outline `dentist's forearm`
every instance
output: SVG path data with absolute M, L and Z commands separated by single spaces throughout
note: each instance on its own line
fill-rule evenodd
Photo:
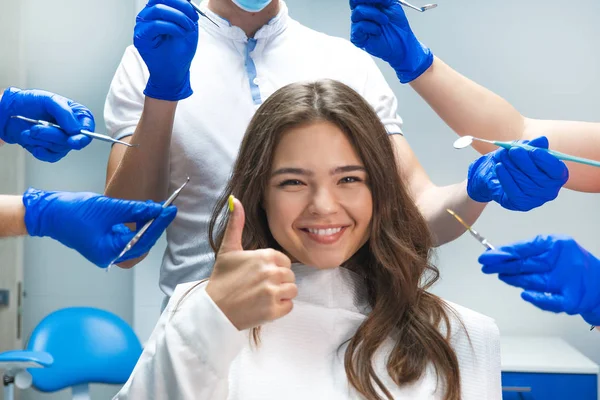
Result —
M 172 102 L 146 98 L 144 110 L 134 135 L 128 138 L 130 143 L 139 145 L 139 147 L 127 147 L 113 146 L 111 153 L 107 170 L 107 178 L 106 195 L 110 197 L 137 200 L 151 200 L 159 202 L 166 199 L 169 179 L 169 156 L 174 117 L 177 103 Z
M 447 124 L 453 130 L 460 136 L 469 135 L 487 139 L 502 140 L 508 139 L 513 140 L 522 138 L 525 125 L 525 118 L 509 103 L 501 97 L 457 72 L 436 57 L 431 67 L 411 84 L 413 88 Z M 486 153 L 495 149 L 494 146 L 474 143 L 474 147 L 479 151 Z
M 135 200 L 152 200 L 158 202 L 164 201 L 168 196 L 170 145 L 177 102 L 164 101 L 146 97 L 143 113 L 133 136 L 123 139 L 133 144 L 139 144 L 139 147 L 133 147 L 113 146 L 110 156 L 107 169 L 107 182 L 105 194 L 110 197 Z M 118 264 L 120 268 L 131 268 L 144 259 L 146 255 Z
M 465 232 L 465 228 L 452 216 L 446 210 L 451 209 L 469 225 L 474 224 L 488 203 L 477 203 L 469 197 L 466 190 L 466 181 L 447 186 L 431 186 L 420 194 L 416 200 L 418 206 L 428 223 L 430 229 L 434 236 L 436 246 L 440 246 L 444 244 L 452 241 L 461 236 Z
M 10 237 L 27 235 L 28 233 L 24 222 L 25 210 L 21 196 L 0 195 L 0 237 Z
M 406 183 L 411 195 L 428 225 L 437 246 L 450 242 L 463 234 L 466 230 L 445 209 L 450 209 L 456 212 L 469 226 L 475 222 L 485 207 L 487 203 L 478 203 L 469 198 L 466 188 L 466 181 L 446 186 L 438 186 L 433 183 L 408 144 L 407 140 L 401 135 L 392 135 L 391 140 L 394 147 L 400 172 L 400 178 Z
M 490 140 L 508 141 L 517 140 L 531 140 L 543 135 L 548 138 L 551 149 L 576 156 L 600 161 L 600 123 L 588 122 L 544 120 L 533 119 L 524 117 L 506 100 L 480 85 L 463 76 L 436 57 L 431 67 L 410 85 L 459 136 L 470 135 Z M 600 193 L 600 168 L 592 167 L 577 163 L 567 162 L 570 176 L 565 186 L 570 189 L 585 192 Z M 474 142 L 473 147 L 482 154 L 497 150 L 496 146 L 480 142 Z

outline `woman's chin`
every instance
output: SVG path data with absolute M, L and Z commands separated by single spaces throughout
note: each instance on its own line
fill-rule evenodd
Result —
M 307 257 L 299 258 L 300 262 L 306 265 L 319 269 L 330 269 L 338 267 L 343 264 L 347 260 L 343 257 L 316 257 Z

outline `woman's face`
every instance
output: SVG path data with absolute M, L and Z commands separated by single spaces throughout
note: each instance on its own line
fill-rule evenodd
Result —
M 349 259 L 368 240 L 372 215 L 372 198 L 367 173 L 361 160 L 343 132 L 335 125 L 329 122 L 316 122 L 291 129 L 284 133 L 275 151 L 271 173 L 264 198 L 264 205 L 271 233 L 280 246 L 295 260 L 321 269 L 337 267 Z

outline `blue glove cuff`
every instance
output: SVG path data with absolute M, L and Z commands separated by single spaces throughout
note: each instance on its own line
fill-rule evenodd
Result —
M 41 212 L 46 208 L 42 205 L 41 209 L 38 204 L 45 196 L 46 192 L 32 188 L 29 188 L 24 194 L 22 199 L 25 209 L 25 215 L 24 220 L 27 231 L 30 236 L 36 236 L 40 237 L 45 236 L 41 231 Z
M 416 65 L 410 65 L 410 69 L 405 70 L 406 66 L 402 66 L 405 68 L 394 68 L 396 72 L 397 77 L 399 78 L 400 82 L 404 84 L 409 83 L 421 76 L 432 65 L 434 60 L 434 56 L 430 49 L 419 42 L 418 43 L 421 49 L 414 52 L 422 54 L 414 60 Z
M 492 201 L 493 199 L 489 196 L 483 196 L 481 192 L 477 190 L 474 189 L 471 184 L 472 180 L 469 180 L 467 184 L 467 193 L 470 199 L 480 203 L 488 203 Z
M 190 75 L 189 70 L 185 78 L 180 86 L 175 88 L 171 88 L 167 89 L 161 88 L 155 85 L 152 80 L 152 76 L 151 75 L 148 81 L 144 93 L 145 96 L 160 100 L 171 101 L 177 101 L 185 99 L 189 97 L 193 94 L 193 90 L 191 88 L 190 79 Z
M 581 315 L 584 320 L 589 324 L 593 326 L 600 326 L 600 314 L 598 313 L 591 312 L 589 313 L 582 313 Z
M 469 166 L 467 182 L 467 193 L 469 197 L 473 200 L 477 202 L 486 203 L 492 201 L 493 197 L 491 192 L 487 186 L 486 182 L 482 182 L 476 174 L 481 163 L 486 162 L 486 156 L 482 156 L 474 162 Z
M 12 144 L 16 143 L 14 141 L 10 141 L 7 136 L 5 131 L 9 120 L 11 116 L 10 106 L 13 99 L 13 95 L 21 91 L 22 90 L 14 87 L 8 87 L 4 92 L 0 101 L 0 138 L 7 143 Z

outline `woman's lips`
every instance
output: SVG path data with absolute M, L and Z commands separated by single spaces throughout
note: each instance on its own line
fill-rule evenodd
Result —
M 348 226 L 337 226 L 339 227 L 321 228 L 302 228 L 301 231 L 310 239 L 320 244 L 328 245 L 336 243 L 342 236 L 346 230 Z

